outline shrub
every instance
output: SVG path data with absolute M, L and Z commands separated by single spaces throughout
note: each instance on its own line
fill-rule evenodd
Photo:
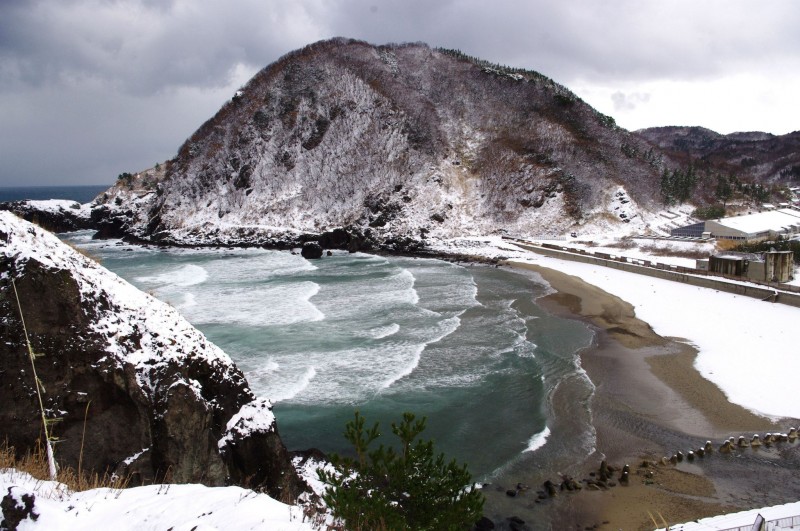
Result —
M 726 213 L 726 208 L 722 205 L 709 205 L 709 206 L 697 208 L 693 213 L 693 217 L 704 220 L 715 219 L 724 217 Z
M 370 430 L 364 427 L 365 419 L 356 411 L 354 420 L 347 423 L 344 437 L 355 447 L 356 459 L 331 455 L 334 471 L 318 470 L 319 479 L 329 485 L 323 497 L 335 517 L 343 521 L 349 530 L 451 530 L 468 529 L 481 517 L 484 501 L 483 495 L 475 486 L 465 465 L 459 465 L 453 460 L 446 464 L 443 453 L 434 457 L 433 441 L 414 441 L 425 428 L 426 419 L 416 420 L 413 413 L 404 413 L 401 424 L 391 423 L 392 432 L 399 438 L 399 450 L 382 445 L 376 450 L 370 452 L 369 447 L 380 435 L 378 422 Z

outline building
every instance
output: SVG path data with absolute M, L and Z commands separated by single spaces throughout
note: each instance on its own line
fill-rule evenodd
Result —
M 755 242 L 775 238 L 779 236 L 789 236 L 800 233 L 800 211 L 792 208 L 783 208 L 756 213 L 711 220 L 671 230 L 671 236 L 696 236 L 709 233 L 712 238 L 751 242 Z
M 703 238 L 706 231 L 705 228 L 705 222 L 700 222 L 689 225 L 682 227 L 677 228 L 670 231 L 670 235 L 673 237 L 694 238 Z
M 750 280 L 765 282 L 787 282 L 793 279 L 794 264 L 792 251 L 772 251 L 759 254 L 755 253 L 728 252 L 720 253 L 710 257 L 708 263 L 708 271 L 726 275 L 744 277 Z
M 712 236 L 718 239 L 741 240 L 751 242 L 773 239 L 780 235 L 792 235 L 800 232 L 800 211 L 792 209 L 778 209 L 757 213 L 723 218 L 716 220 L 708 220 L 705 224 L 706 231 L 710 232 Z

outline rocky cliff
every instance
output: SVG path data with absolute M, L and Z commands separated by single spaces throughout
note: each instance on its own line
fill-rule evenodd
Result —
M 642 231 L 645 225 L 640 214 L 655 210 L 662 159 L 644 140 L 616 126 L 612 118 L 600 114 L 568 90 L 539 73 L 493 65 L 452 50 L 432 49 L 422 44 L 375 46 L 359 41 L 333 39 L 292 52 L 260 72 L 185 142 L 175 157 L 143 182 L 118 183 L 105 197 L 93 216 L 118 232 L 146 240 L 186 244 L 228 243 L 277 245 L 295 243 L 338 228 L 347 229 L 344 246 L 389 248 L 423 244 L 425 238 L 503 231 L 558 235 L 579 226 L 614 224 Z
M 269 401 L 254 397 L 243 376 L 228 357 L 169 306 L 140 291 L 43 230 L 7 212 L 0 212 L 0 395 L 2 436 L 21 453 L 32 447 L 41 434 L 41 420 L 24 328 L 37 355 L 36 366 L 48 418 L 59 419 L 52 429 L 60 440 L 55 451 L 58 462 L 77 468 L 80 459 L 84 471 L 131 473 L 133 484 L 164 480 L 219 485 L 230 483 L 265 490 L 278 499 L 293 500 L 303 489 L 279 436 Z

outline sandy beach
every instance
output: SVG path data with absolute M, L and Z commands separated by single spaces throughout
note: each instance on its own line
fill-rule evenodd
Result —
M 697 351 L 679 339 L 661 337 L 645 322 L 637 318 L 632 305 L 576 277 L 548 268 L 523 262 L 506 262 L 511 266 L 532 271 L 542 276 L 556 292 L 536 301 L 556 315 L 586 320 L 596 331 L 595 345 L 581 353 L 581 364 L 596 388 L 592 401 L 593 419 L 597 441 L 597 455 L 604 456 L 611 465 L 631 465 L 630 485 L 596 491 L 566 492 L 535 507 L 547 512 L 546 525 L 531 528 L 590 529 L 652 529 L 663 526 L 742 509 L 797 500 L 800 488 L 790 486 L 797 473 L 797 443 L 785 443 L 785 448 L 742 449 L 732 454 L 715 453 L 676 464 L 661 465 L 662 457 L 698 449 L 711 439 L 716 450 L 728 437 L 786 431 L 788 426 L 757 415 L 729 401 L 718 387 L 701 376 L 693 365 Z M 763 489 L 765 474 L 771 484 L 783 484 L 783 488 Z M 651 462 L 647 468 L 639 466 L 645 461 Z M 593 470 L 587 469 L 584 473 L 588 478 Z

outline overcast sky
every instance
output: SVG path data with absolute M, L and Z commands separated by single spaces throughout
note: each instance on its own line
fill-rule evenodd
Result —
M 422 41 L 431 45 L 458 49 L 494 62 L 537 70 L 563 84 L 627 129 L 669 125 L 701 125 L 722 133 L 757 130 L 783 134 L 800 129 L 800 1 L 792 0 L 397 0 L 0 0 L 0 186 L 67 184 L 111 184 L 122 171 L 135 172 L 172 157 L 181 143 L 256 72 L 291 50 L 334 36 L 360 38 L 376 44 Z

